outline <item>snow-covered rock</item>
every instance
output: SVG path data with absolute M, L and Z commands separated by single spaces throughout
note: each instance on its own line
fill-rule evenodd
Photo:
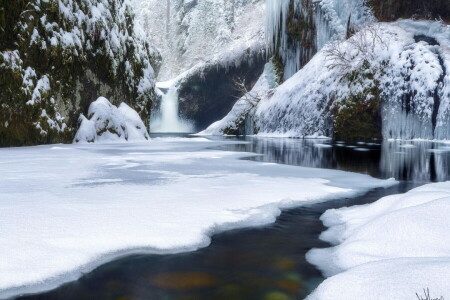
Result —
M 406 20 L 393 23 L 379 23 L 366 27 L 345 41 L 329 43 L 309 63 L 293 76 L 261 100 L 248 117 L 253 120 L 249 127 L 256 129 L 255 133 L 265 136 L 278 136 L 305 137 L 310 136 L 369 137 L 399 138 L 450 139 L 450 121 L 448 114 L 450 99 L 450 76 L 448 72 L 450 64 L 449 48 L 450 44 L 450 26 L 439 22 Z
M 149 140 L 149 136 L 146 127 L 136 111 L 129 107 L 127 104 L 123 103 L 118 108 L 110 103 L 106 98 L 101 97 L 89 105 L 88 119 L 84 115 L 80 115 L 80 125 L 75 137 L 74 143 L 113 142 L 120 141 L 141 141 Z
M 385 197 L 372 204 L 327 211 L 321 218 L 329 229 L 320 235 L 322 240 L 329 242 L 337 246 L 326 249 L 313 249 L 307 255 L 307 260 L 320 268 L 326 276 L 330 276 L 308 299 L 324 300 L 329 299 L 407 299 L 414 298 L 416 293 L 423 295 L 423 289 L 429 288 L 432 298 L 449 297 L 448 273 L 450 272 L 450 195 L 450 182 L 422 186 L 404 194 Z

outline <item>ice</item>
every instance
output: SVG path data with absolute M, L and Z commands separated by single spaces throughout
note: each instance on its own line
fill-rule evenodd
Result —
M 333 276 L 325 281 L 308 299 L 407 299 L 412 298 L 424 288 L 430 288 L 431 293 L 437 293 L 436 297 L 448 297 L 448 273 L 450 269 L 450 199 L 450 182 L 425 185 L 404 194 L 388 196 L 372 204 L 327 211 L 321 218 L 328 228 L 320 238 L 337 246 L 326 249 L 313 249 L 307 255 L 307 260 L 320 268 L 326 276 Z
M 0 298 L 50 289 L 77 278 L 101 264 L 131 253 L 174 253 L 193 250 L 209 245 L 211 234 L 227 229 L 261 225 L 273 222 L 283 209 L 317 201 L 357 195 L 375 187 L 390 186 L 396 182 L 373 179 L 368 176 L 337 171 L 258 163 L 240 159 L 254 154 L 219 151 L 210 149 L 230 142 L 209 141 L 202 138 L 189 139 L 171 138 L 142 143 L 56 145 L 10 149 L 0 149 L 0 242 Z
M 333 146 L 328 144 L 322 144 L 318 143 L 313 145 L 318 148 L 324 148 L 328 149 L 333 148 Z
M 284 79 L 288 79 L 303 67 L 303 62 L 308 60 L 315 52 L 320 50 L 329 42 L 336 39 L 345 39 L 348 30 L 353 30 L 360 29 L 364 23 L 372 22 L 373 18 L 365 5 L 365 1 L 361 0 L 320 0 L 308 1 L 296 0 L 292 1 L 266 0 L 266 41 L 268 49 L 271 53 L 277 53 L 281 57 L 284 67 Z M 312 20 L 312 25 L 305 35 L 308 39 L 306 42 L 312 43 L 314 46 L 305 45 L 305 40 L 298 41 L 293 41 L 292 36 L 289 35 L 288 21 L 293 15 L 302 22 L 308 22 Z

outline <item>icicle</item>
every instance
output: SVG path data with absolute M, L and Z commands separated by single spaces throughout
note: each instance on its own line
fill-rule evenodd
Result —
M 266 0 L 266 38 L 268 53 L 277 53 L 282 60 L 284 67 L 284 74 L 285 80 L 289 78 L 302 68 L 307 61 L 328 42 L 333 39 L 341 39 L 345 38 L 348 24 L 356 28 L 373 19 L 364 4 L 365 0 Z M 303 45 L 301 40 L 293 43 L 288 34 L 288 20 L 290 13 L 289 9 L 294 9 L 293 14 L 307 19 L 312 18 L 314 23 L 315 28 L 303 29 L 301 30 L 308 30 L 306 39 L 310 44 L 314 44 L 314 47 Z

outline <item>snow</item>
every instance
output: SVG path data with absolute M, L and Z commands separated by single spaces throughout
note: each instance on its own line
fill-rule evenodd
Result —
M 321 239 L 337 246 L 326 249 L 313 249 L 307 255 L 307 260 L 320 268 L 329 277 L 308 299 L 405 299 L 414 298 L 416 292 L 420 294 L 423 288 L 428 288 L 437 298 L 449 296 L 448 274 L 450 270 L 450 200 L 450 182 L 426 185 L 412 190 L 405 194 L 388 196 L 372 204 L 327 211 L 321 218 L 328 230 L 321 234 Z
M 6 51 L 0 52 L 0 59 L 1 57 L 0 66 L 1 68 L 10 69 L 14 71 L 21 70 L 21 65 L 22 67 L 23 62 L 20 58 L 19 51 L 17 50 L 13 50 L 15 51 Z
M 450 139 L 450 120 L 449 116 L 450 104 L 450 80 L 446 66 L 450 66 L 450 26 L 439 22 L 406 20 L 390 23 L 379 23 L 366 27 L 347 40 L 330 43 L 320 51 L 298 72 L 260 100 L 256 108 L 246 117 L 253 120 L 252 128 L 257 128 L 257 134 L 261 136 L 283 137 L 332 136 L 336 111 L 346 107 L 345 100 L 355 98 L 363 105 L 376 99 L 373 91 L 379 91 L 379 96 L 382 100 L 382 133 L 384 138 L 407 139 Z M 439 45 L 416 40 L 421 35 L 434 38 Z M 357 73 L 357 78 L 353 80 L 347 79 Z M 335 50 L 339 52 L 340 56 L 330 54 Z M 440 100 L 435 102 L 435 96 Z
M 0 292 L 0 298 L 51 289 L 65 282 L 74 280 L 99 265 L 122 256 L 134 253 L 174 253 L 194 250 L 208 245 L 212 234 L 227 229 L 261 225 L 273 222 L 283 209 L 317 201 L 358 195 L 372 188 L 393 185 L 394 181 L 377 180 L 368 176 L 337 171 L 305 168 L 272 164 L 264 164 L 240 159 L 254 154 L 219 151 L 210 149 L 230 142 L 214 142 L 199 138 L 189 139 L 155 139 L 148 143 L 92 144 L 56 145 L 10 149 L 0 149 L 0 183 Z
M 439 259 L 429 258 L 407 259 L 401 259 L 382 261 L 360 266 L 330 278 L 325 281 L 313 294 L 306 298 L 308 300 L 322 300 L 329 299 L 337 300 L 360 299 L 374 300 L 377 299 L 435 299 L 439 300 L 446 299 L 449 293 L 448 284 L 448 275 L 450 271 L 450 258 L 445 258 Z M 426 298 L 427 293 L 424 289 L 429 291 L 430 297 Z M 416 292 L 421 298 L 417 297 Z
M 200 65 L 212 61 L 221 61 L 224 65 L 230 66 L 243 61 L 238 57 L 245 57 L 245 52 L 249 49 L 251 53 L 264 51 L 265 45 L 264 22 L 264 0 L 239 0 L 231 1 L 215 0 L 189 1 L 171 1 L 170 10 L 167 10 L 167 2 L 158 0 L 132 0 L 131 2 L 135 10 L 138 22 L 149 40 L 159 48 L 163 57 L 163 63 L 158 77 L 159 81 L 165 81 Z
M 50 81 L 49 79 L 45 74 L 42 78 L 37 81 L 36 85 L 32 94 L 32 99 L 27 102 L 28 105 L 34 105 L 40 102 L 41 102 L 43 93 L 47 93 L 51 90 L 50 85 Z M 29 83 L 30 81 L 29 77 L 35 76 L 35 72 L 32 69 L 28 68 L 25 72 L 24 78 L 24 82 Z
M 74 143 L 81 143 L 125 141 L 136 141 L 149 140 L 149 136 L 146 127 L 137 112 L 124 103 L 120 104 L 119 108 L 110 103 L 106 98 L 100 97 L 89 105 L 88 118 L 81 114 L 80 117 L 80 125 L 74 139 Z

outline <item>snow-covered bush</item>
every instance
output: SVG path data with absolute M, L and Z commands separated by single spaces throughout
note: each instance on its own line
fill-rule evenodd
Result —
M 154 79 L 160 63 L 159 55 L 148 42 L 144 40 L 134 26 L 134 13 L 128 0 L 21 0 L 17 1 L 6 1 L 0 14 L 0 23 L 6 14 L 8 23 L 6 31 L 0 30 L 0 77 L 2 84 L 0 91 L 0 145 L 17 145 L 71 141 L 76 128 L 79 114 L 87 111 L 90 103 L 102 95 L 106 96 L 114 103 L 124 101 L 137 111 L 143 120 L 148 120 L 154 95 Z
M 137 112 L 124 103 L 122 103 L 118 108 L 110 103 L 106 98 L 100 97 L 90 105 L 87 119 L 84 115 L 80 115 L 80 125 L 74 140 L 75 143 L 83 143 L 123 141 L 136 141 L 149 140 L 149 135 L 143 122 L 140 118 Z

